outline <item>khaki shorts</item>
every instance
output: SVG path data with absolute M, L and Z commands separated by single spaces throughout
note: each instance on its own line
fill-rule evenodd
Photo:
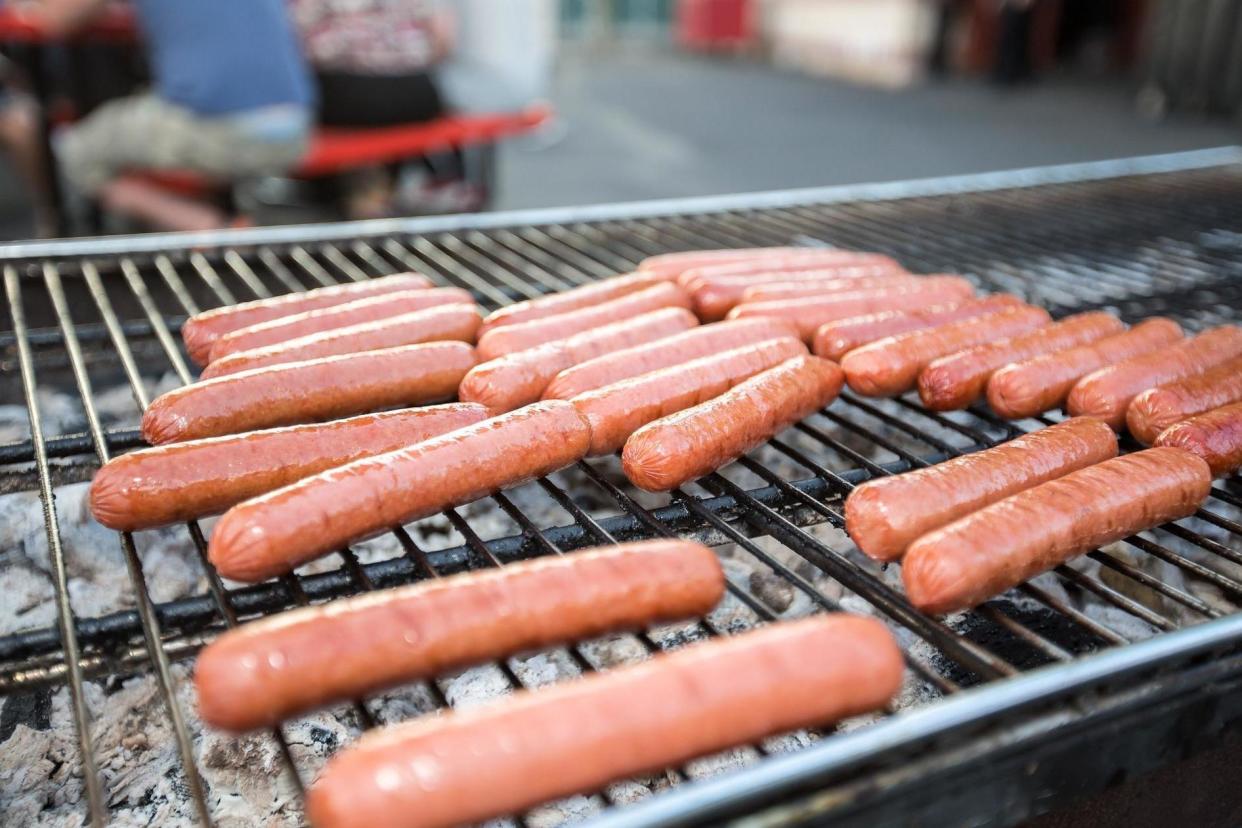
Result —
M 280 137 L 257 135 L 248 125 L 247 116 L 204 116 L 153 95 L 140 95 L 107 103 L 58 139 L 57 154 L 68 186 L 86 195 L 94 195 L 110 180 L 127 170 L 179 169 L 193 171 L 220 178 L 236 178 L 280 174 L 294 166 L 305 153 L 309 139 L 309 127 L 283 131 Z

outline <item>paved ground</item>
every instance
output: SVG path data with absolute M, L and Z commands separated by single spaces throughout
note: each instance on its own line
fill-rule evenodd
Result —
M 545 133 L 507 146 L 502 156 L 499 208 L 565 205 L 909 178 L 1189 149 L 1240 142 L 1236 125 L 1186 115 L 1153 124 L 1134 114 L 1132 91 L 1124 81 L 1049 81 L 1005 92 L 975 82 L 951 81 L 894 93 L 807 77 L 749 61 L 687 57 L 639 46 L 585 55 L 579 49 L 563 55 L 554 95 L 560 123 Z M 29 233 L 20 191 L 0 165 L 0 237 L 20 237 Z
M 1242 138 L 1234 124 L 1186 116 L 1152 124 L 1134 113 L 1132 90 L 1123 82 L 1074 82 L 1053 80 L 1004 92 L 976 82 L 954 81 L 894 93 L 806 77 L 754 63 L 630 51 L 594 57 L 591 61 L 571 55 L 562 60 L 554 99 L 566 128 L 560 142 L 538 149 L 520 142 L 504 154 L 500 207 L 547 206 L 898 179 L 1163 152 L 1236 143 Z

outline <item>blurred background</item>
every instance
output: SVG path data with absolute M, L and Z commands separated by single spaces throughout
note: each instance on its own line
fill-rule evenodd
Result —
M 25 0 L 0 4 L 0 140 L 5 154 L 0 191 L 0 236 L 8 239 L 571 205 L 923 177 L 1235 144 L 1242 93 L 1242 0 L 138 0 L 132 5 L 101 0 Z

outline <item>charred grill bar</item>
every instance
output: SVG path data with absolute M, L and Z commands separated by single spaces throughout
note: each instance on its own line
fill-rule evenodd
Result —
M 1214 739 L 1242 722 L 1242 614 L 1242 488 L 1236 478 L 1215 482 L 1211 499 L 1195 517 L 1128 540 L 949 622 L 925 617 L 912 608 L 888 576 L 844 550 L 840 501 L 860 481 L 982 448 L 1059 418 L 1007 423 L 980 406 L 952 416 L 925 411 L 914 397 L 879 402 L 850 394 L 730 468 L 659 499 L 622 484 L 614 459 L 593 460 L 487 501 L 510 531 L 489 532 L 463 507 L 442 516 L 453 541 L 432 550 L 405 528 L 395 532 L 397 554 L 377 559 L 342 549 L 337 568 L 231 589 L 207 566 L 203 533 L 196 523 L 183 528 L 185 551 L 201 563 L 207 592 L 156 602 L 132 536 L 118 535 L 135 607 L 89 618 L 73 614 L 56 488 L 86 479 L 107 456 L 141 445 L 136 422 L 156 387 L 193 379 L 176 334 L 184 317 L 211 306 L 412 269 L 471 291 L 486 309 L 628 270 L 644 256 L 680 249 L 788 244 L 825 244 L 890 253 L 913 270 L 963 272 L 985 289 L 1015 292 L 1060 314 L 1111 307 L 1129 322 L 1150 315 L 1171 315 L 1192 331 L 1242 318 L 1242 152 L 1219 151 L 934 181 L 609 207 L 230 232 L 194 237 L 160 235 L 0 247 L 10 314 L 0 335 L 0 382 L 6 401 L 24 401 L 31 425 L 24 438 L 0 445 L 0 493 L 37 491 L 41 499 L 59 623 L 0 637 L 0 694 L 68 685 L 91 817 L 105 820 L 108 800 L 95 760 L 85 681 L 153 669 L 182 762 L 186 795 L 204 824 L 213 819 L 172 666 L 229 625 L 289 607 L 449 573 L 610 542 L 676 534 L 734 546 L 737 558 L 821 610 L 863 609 L 901 630 L 918 691 L 907 712 L 835 734 L 785 756 L 766 750 L 740 775 L 685 786 L 645 804 L 611 809 L 602 819 L 612 824 L 696 824 L 757 812 L 780 824 L 830 816 L 874 825 L 936 802 L 937 813 L 984 814 L 1012 822 Z M 71 395 L 84 415 L 86 432 L 45 434 L 40 390 Z M 753 579 L 733 578 L 729 593 L 752 624 L 780 615 Z M 102 416 L 99 395 L 126 388 L 134 403 L 124 417 Z M 272 733 L 295 785 L 307 778 L 278 728 Z M 375 703 L 358 699 L 353 710 L 363 727 L 375 723 Z M 729 634 L 730 628 L 708 618 L 696 627 L 698 636 Z M 568 653 L 581 672 L 598 668 L 582 647 Z M 1134 755 L 1123 721 L 1146 740 Z M 1078 775 L 1048 775 L 1073 758 Z M 1084 758 L 1082 745 L 1103 738 L 1100 751 Z M 663 643 L 643 633 L 639 643 L 650 652 Z M 502 662 L 510 686 L 523 680 Z M 1194 729 L 1169 725 L 1193 715 Z M 431 681 L 436 704 L 449 702 Z

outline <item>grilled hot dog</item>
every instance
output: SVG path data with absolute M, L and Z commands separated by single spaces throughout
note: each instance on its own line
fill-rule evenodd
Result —
M 756 316 L 772 316 L 788 320 L 797 326 L 804 341 L 810 342 L 818 328 L 827 322 L 888 310 L 913 309 L 930 305 L 965 300 L 973 294 L 973 288 L 967 280 L 955 276 L 921 278 L 917 283 L 895 288 L 845 292 L 795 300 L 747 303 L 739 304 L 729 312 L 728 319 L 746 318 Z
M 1218 364 L 1199 375 L 1150 389 L 1137 396 L 1128 406 L 1126 419 L 1129 432 L 1144 444 L 1152 444 L 1158 435 L 1171 425 L 1192 416 L 1242 400 L 1242 356 Z
M 1125 423 L 1126 410 L 1132 400 L 1147 389 L 1192 377 L 1228 360 L 1242 355 L 1242 328 L 1230 325 L 1212 329 L 1172 346 L 1104 368 L 1086 376 L 1075 385 L 1068 396 L 1066 407 L 1070 414 L 1093 416 L 1104 420 L 1119 431 Z
M 1210 490 L 1211 476 L 1207 463 L 1191 452 L 1176 448 L 1155 448 L 1111 459 L 1015 494 L 920 538 L 911 545 L 902 564 L 902 576 L 908 598 L 922 611 L 939 614 L 969 608 L 1085 552 L 1195 512 Z
M 465 376 L 458 392 L 462 400 L 483 403 L 499 413 L 536 401 L 561 372 L 609 354 L 625 352 L 641 343 L 653 343 L 698 326 L 698 320 L 691 312 L 682 308 L 665 308 L 574 335 L 567 338 L 513 353 L 478 365 Z
M 770 340 L 704 357 L 612 384 L 575 397 L 571 402 L 591 425 L 590 455 L 608 454 L 621 449 L 628 437 L 647 423 L 715 397 L 742 381 L 785 360 L 807 354 L 805 347 L 792 336 Z
M 568 399 L 613 383 L 717 353 L 770 339 L 795 336 L 794 328 L 780 319 L 750 319 L 711 324 L 663 339 L 608 353 L 578 364 L 559 373 L 549 384 L 543 394 L 544 399 Z
M 1012 419 L 1027 418 L 1061 406 L 1076 382 L 1093 371 L 1160 349 L 1181 339 L 1183 334 L 1177 323 L 1165 318 L 1152 318 L 1139 323 L 1128 331 L 1104 338 L 1093 343 L 1006 366 L 999 370 L 989 379 L 987 393 L 989 405 L 1000 415 Z
M 760 272 L 719 276 L 701 275 L 711 270 L 696 271 L 694 277 L 681 281 L 682 286 L 691 291 L 695 312 L 705 321 L 717 321 L 724 318 L 731 309 L 743 301 L 763 301 L 767 299 L 787 299 L 789 296 L 774 296 L 745 300 L 746 293 L 768 285 L 792 286 L 820 285 L 815 294 L 829 293 L 852 288 L 840 286 L 840 283 L 852 283 L 855 290 L 880 287 L 887 278 L 903 277 L 917 280 L 894 263 L 886 263 L 866 265 L 849 263 L 833 268 L 822 267 L 812 270 Z
M 484 319 L 479 332 L 480 336 L 490 330 L 501 326 L 553 316 L 596 305 L 660 284 L 668 279 L 645 273 L 633 273 L 607 278 L 568 290 L 508 305 L 493 312 Z
M 1221 476 L 1236 472 L 1242 465 L 1242 403 L 1236 403 L 1194 416 L 1173 425 L 1162 432 L 1155 441 L 1155 445 L 1175 447 L 1190 451 L 1207 461 L 1214 475 Z
M 854 489 L 845 502 L 846 529 L 860 550 L 876 560 L 891 561 L 900 558 L 912 542 L 928 532 L 1018 492 L 1117 455 L 1117 436 L 1103 422 L 1079 417 L 1015 439 L 993 448 L 961 456 L 929 467 L 867 482 Z
M 191 358 L 200 365 L 206 364 L 215 341 L 229 332 L 294 314 L 342 304 L 366 297 L 414 289 L 431 287 L 430 280 L 418 274 L 402 273 L 361 282 L 322 288 L 227 306 L 196 314 L 184 323 L 181 333 Z
M 570 465 L 587 454 L 590 441 L 590 426 L 571 404 L 559 400 L 539 403 L 391 452 L 339 466 L 233 507 L 216 524 L 209 545 L 209 558 L 223 576 L 244 581 L 256 581 L 290 571 L 299 565 L 391 527 L 425 517 Z
M 813 342 L 813 351 L 819 356 L 839 362 L 849 351 L 880 339 L 988 314 L 1006 307 L 1024 304 L 1019 298 L 1010 294 L 997 294 L 973 300 L 936 305 L 928 308 L 903 311 L 886 311 L 838 320 L 824 324 L 816 332 Z
M 172 390 L 153 400 L 142 418 L 142 435 L 149 443 L 160 444 L 347 416 L 396 406 L 420 404 L 453 397 L 462 377 L 475 363 L 473 348 L 462 342 L 436 342 L 271 366 L 220 377 Z
M 934 360 L 919 374 L 918 387 L 921 400 L 928 409 L 941 411 L 965 408 L 984 395 L 988 379 L 997 369 L 1011 363 L 1087 344 L 1124 330 L 1124 324 L 1114 316 L 1103 312 L 1091 312 L 1072 316 L 1045 327 L 1006 339 L 977 346 Z
M 203 649 L 195 669 L 200 714 L 210 725 L 240 731 L 273 724 L 302 712 L 450 670 L 556 644 L 705 614 L 722 598 L 725 577 L 713 551 L 700 544 L 686 541 L 650 541 L 582 551 L 571 555 L 520 562 L 499 569 L 468 573 L 287 612 L 231 630 Z
M 688 251 L 655 255 L 645 258 L 638 266 L 638 272 L 655 274 L 665 278 L 674 279 L 684 271 L 700 267 L 758 258 L 771 258 L 815 249 L 802 247 L 777 247 L 725 249 Z
M 1020 305 L 983 316 L 878 340 L 849 352 L 840 360 L 848 383 L 854 391 L 867 396 L 896 396 L 913 388 L 921 371 L 933 360 L 973 346 L 1011 337 L 1037 329 L 1050 323 L 1051 317 L 1045 310 L 1027 305 Z
M 294 314 L 233 331 L 218 338 L 211 348 L 210 358 L 212 362 L 233 353 L 261 348 L 314 334 L 374 321 L 443 305 L 458 304 L 473 304 L 474 300 L 469 292 L 459 288 L 437 288 L 408 290 L 362 298 L 331 307 Z
M 439 306 L 309 335 L 253 350 L 236 352 L 214 361 L 203 370 L 200 378 L 209 379 L 264 367 L 346 354 L 351 354 L 435 341 L 450 341 L 473 342 L 481 318 L 474 304 L 454 304 Z
M 622 454 L 623 472 L 632 483 L 649 491 L 668 491 L 709 473 L 743 455 L 786 428 L 831 403 L 840 391 L 844 377 L 837 364 L 812 356 L 798 356 L 745 380 L 720 396 L 643 426 L 627 439 Z
M 101 524 L 120 531 L 134 531 L 217 514 L 242 501 L 319 472 L 364 457 L 391 451 L 485 419 L 492 414 L 485 406 L 463 403 L 386 412 L 326 423 L 286 427 L 166 445 L 125 454 L 108 462 L 96 473 L 90 488 L 90 510 Z
M 605 324 L 616 322 L 666 307 L 690 307 L 690 300 L 683 290 L 670 283 L 664 283 L 630 293 L 618 298 L 580 309 L 546 317 L 494 327 L 478 338 L 479 359 L 489 360 L 591 330 Z
M 468 711 L 427 718 L 372 733 L 331 759 L 306 799 L 310 823 L 317 828 L 432 828 L 476 822 L 492 816 L 519 811 L 549 799 L 597 789 L 611 780 L 675 765 L 697 756 L 804 726 L 824 724 L 882 707 L 901 687 L 903 656 L 883 623 L 863 616 L 833 615 L 780 624 L 731 638 L 692 646 L 636 666 L 620 668 Z

